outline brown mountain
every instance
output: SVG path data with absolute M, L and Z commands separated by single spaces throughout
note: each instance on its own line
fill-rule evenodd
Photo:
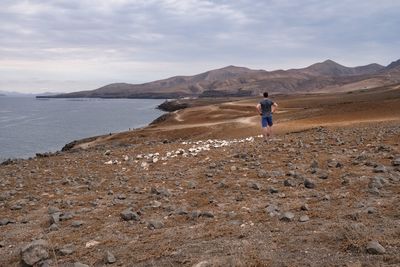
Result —
M 95 90 L 56 95 L 51 97 L 67 98 L 86 97 L 115 98 L 176 98 L 188 96 L 212 97 L 221 96 L 244 96 L 257 95 L 266 90 L 273 93 L 300 93 L 320 91 L 342 91 L 376 87 L 395 83 L 400 81 L 400 60 L 393 62 L 386 67 L 376 64 L 354 67 L 346 67 L 331 60 L 327 60 L 301 69 L 279 70 L 274 71 L 254 70 L 243 67 L 229 66 L 219 69 L 209 71 L 193 76 L 177 76 L 152 82 L 141 84 L 115 83 L 104 86 Z

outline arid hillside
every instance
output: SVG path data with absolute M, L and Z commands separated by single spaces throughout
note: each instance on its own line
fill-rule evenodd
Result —
M 50 97 L 62 97 L 66 98 L 87 97 L 118 98 L 167 98 L 190 97 L 232 97 L 257 96 L 266 89 L 272 93 L 301 93 L 325 91 L 334 93 L 336 92 L 371 88 L 392 85 L 400 82 L 399 61 L 393 62 L 386 67 L 377 64 L 355 67 L 346 67 L 331 60 L 327 60 L 301 69 L 279 70 L 274 71 L 254 70 L 242 67 L 228 66 L 224 68 L 209 71 L 193 76 L 178 76 L 152 82 L 141 84 L 115 83 L 104 86 L 95 90 L 70 93 Z
M 268 142 L 259 137 L 259 118 L 254 108 L 259 99 L 251 98 L 189 108 L 172 113 L 153 125 L 142 129 L 79 141 L 69 146 L 70 151 L 41 156 L 28 160 L 10 161 L 0 165 L 0 266 L 176 266 L 396 266 L 400 266 L 400 209 L 400 85 L 348 93 L 303 95 L 278 95 L 273 98 L 279 105 L 278 113 L 274 114 L 276 136 Z

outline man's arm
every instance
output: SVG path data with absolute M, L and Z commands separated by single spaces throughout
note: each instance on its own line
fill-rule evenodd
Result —
M 256 107 L 257 110 L 259 114 L 262 114 L 261 105 L 262 104 L 258 104 Z
M 271 112 L 274 113 L 276 110 L 278 106 L 279 105 L 275 102 L 274 102 L 271 108 Z

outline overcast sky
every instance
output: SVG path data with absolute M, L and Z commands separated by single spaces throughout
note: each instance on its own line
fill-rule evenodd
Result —
M 66 92 L 93 89 L 114 82 L 142 83 L 177 75 L 191 75 L 230 65 L 269 70 L 303 67 L 329 58 L 346 66 L 357 66 L 374 62 L 385 65 L 400 58 L 400 0 L 388 0 L 296 0 L 138 0 L 0 0 L 0 90 L 27 92 L 42 92 L 47 91 Z

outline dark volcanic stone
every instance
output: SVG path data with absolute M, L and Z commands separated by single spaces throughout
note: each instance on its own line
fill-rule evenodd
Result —
M 135 212 L 134 213 L 131 209 L 127 209 L 123 211 L 120 214 L 121 218 L 126 221 L 135 220 L 133 221 L 138 221 L 140 220 L 140 216 Z
M 315 184 L 312 180 L 308 179 L 305 179 L 304 184 L 305 187 L 310 189 L 315 188 Z
M 48 245 L 47 241 L 40 239 L 41 240 L 36 240 L 28 244 L 21 249 L 21 259 L 26 265 L 31 266 L 32 266 L 42 260 L 46 260 L 49 256 L 48 249 Z
M 209 218 L 213 218 L 214 216 L 214 214 L 213 213 L 208 211 L 203 211 L 205 212 L 201 212 L 200 216 Z

